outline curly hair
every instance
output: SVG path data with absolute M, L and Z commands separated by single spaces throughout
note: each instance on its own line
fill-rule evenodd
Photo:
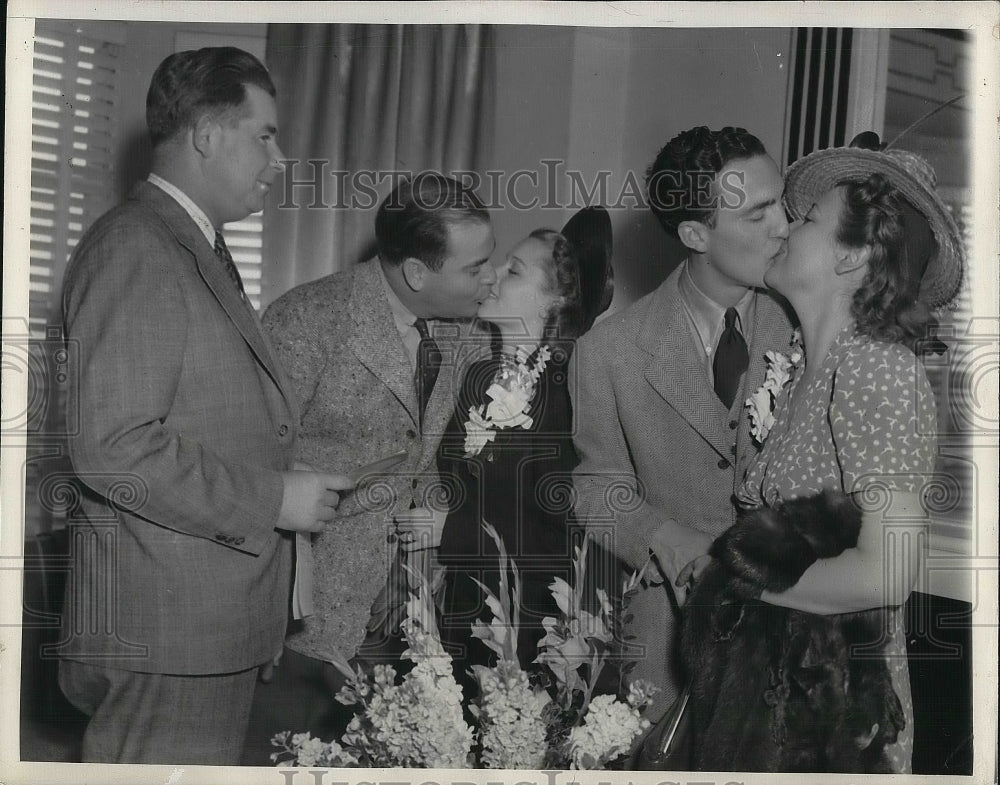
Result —
M 485 207 L 473 190 L 456 179 L 430 171 L 417 174 L 414 178 L 403 180 L 383 201 L 376 212 L 375 231 L 378 255 L 385 263 L 396 265 L 411 257 L 422 260 L 431 270 L 439 271 L 448 255 L 449 228 L 453 225 L 468 222 L 490 223 L 490 217 Z
M 676 237 L 680 223 L 691 220 L 714 226 L 718 197 L 712 195 L 712 186 L 718 173 L 731 161 L 751 158 L 766 154 L 765 147 L 759 139 L 742 128 L 728 127 L 713 132 L 704 125 L 679 133 L 663 147 L 647 170 L 645 183 L 650 208 L 661 225 L 668 233 Z
M 859 332 L 875 340 L 904 344 L 913 349 L 916 341 L 927 336 L 928 330 L 936 321 L 927 305 L 918 299 L 920 280 L 927 258 L 934 253 L 934 239 L 926 220 L 883 175 L 873 174 L 862 180 L 849 180 L 838 183 L 843 189 L 843 204 L 837 231 L 837 241 L 849 248 L 869 247 L 871 251 L 866 276 L 852 298 L 851 311 Z
M 204 111 L 223 114 L 234 112 L 246 99 L 246 85 L 252 85 L 275 97 L 276 89 L 267 70 L 255 56 L 234 47 L 208 47 L 197 50 L 175 53 L 163 60 L 152 77 L 146 100 L 146 118 L 151 141 L 154 148 L 170 140 L 180 131 L 191 126 Z
M 545 243 L 549 250 L 551 263 L 545 266 L 544 270 L 548 291 L 559 298 L 547 315 L 543 333 L 549 340 L 571 340 L 579 337 L 582 331 L 584 316 L 582 300 L 578 254 L 570 241 L 559 232 L 548 229 L 539 229 L 532 232 L 529 237 Z

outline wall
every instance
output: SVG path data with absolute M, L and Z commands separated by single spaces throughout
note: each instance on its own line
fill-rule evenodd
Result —
M 612 310 L 623 307 L 654 288 L 685 254 L 678 244 L 666 237 L 639 199 L 645 170 L 660 148 L 675 134 L 694 125 L 740 125 L 757 134 L 778 159 L 781 152 L 791 30 L 783 28 L 749 29 L 557 28 L 510 26 L 497 29 L 497 115 L 492 167 L 510 172 L 526 167 L 540 171 L 540 184 L 546 181 L 542 159 L 559 158 L 591 188 L 601 170 L 608 170 L 605 204 L 621 204 L 614 210 L 616 295 Z M 515 210 L 508 204 L 495 218 L 499 249 L 506 249 L 538 225 L 561 226 L 573 209 Z M 564 172 L 556 185 L 560 205 L 566 205 L 574 193 Z
M 587 28 L 505 25 L 496 27 L 496 114 L 488 169 L 498 172 L 500 207 L 494 212 L 498 246 L 497 260 L 522 237 L 539 226 L 560 227 L 574 211 L 569 205 L 582 197 L 566 172 L 577 172 L 577 179 L 588 191 L 606 170 L 604 205 L 621 204 L 612 214 L 616 238 L 615 264 L 617 288 L 613 310 L 624 306 L 656 286 L 684 254 L 679 245 L 667 238 L 640 202 L 643 174 L 660 147 L 676 133 L 694 125 L 742 125 L 758 135 L 777 156 L 781 148 L 790 29 Z M 149 148 L 145 130 L 145 95 L 151 75 L 161 60 L 177 49 L 233 42 L 263 57 L 266 24 L 208 24 L 175 22 L 125 24 L 122 72 L 122 96 L 116 191 L 121 198 L 149 169 Z M 534 173 L 537 184 L 521 175 L 512 201 L 506 193 L 514 173 L 522 170 Z M 518 198 L 535 206 L 522 210 L 510 203 Z

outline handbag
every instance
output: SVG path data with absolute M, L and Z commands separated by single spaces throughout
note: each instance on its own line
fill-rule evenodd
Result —
M 692 732 L 692 720 L 689 708 L 691 686 L 687 686 L 663 716 L 647 733 L 639 743 L 631 758 L 629 768 L 635 770 L 691 771 L 692 759 L 691 750 Z

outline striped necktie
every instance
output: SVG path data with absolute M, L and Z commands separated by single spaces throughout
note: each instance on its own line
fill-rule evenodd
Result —
M 223 264 L 228 275 L 235 285 L 240 293 L 242 298 L 246 299 L 245 289 L 239 272 L 228 248 L 221 232 L 216 231 L 215 236 L 214 252 L 217 257 Z

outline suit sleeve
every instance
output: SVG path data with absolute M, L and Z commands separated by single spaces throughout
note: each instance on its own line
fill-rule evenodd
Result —
M 67 274 L 63 297 L 65 325 L 68 339 L 75 342 L 79 352 L 78 385 L 70 392 L 68 404 L 82 414 L 80 431 L 69 439 L 70 456 L 79 479 L 115 504 L 157 524 L 186 534 L 216 540 L 222 535 L 235 548 L 257 554 L 273 534 L 282 501 L 283 485 L 280 473 L 262 466 L 227 459 L 192 438 L 169 428 L 168 421 L 181 376 L 186 342 L 198 339 L 181 283 L 166 251 L 155 252 L 175 240 L 139 223 L 118 221 L 89 240 Z M 222 378 L 220 384 L 240 384 Z
M 642 483 L 636 475 L 630 458 L 628 442 L 620 421 L 610 353 L 601 350 L 585 338 L 579 342 L 570 364 L 570 389 L 573 406 L 574 438 L 580 462 L 574 473 L 577 519 L 590 528 L 613 526 L 613 547 L 616 555 L 636 569 L 644 567 L 650 555 L 649 536 L 669 516 L 646 502 Z

